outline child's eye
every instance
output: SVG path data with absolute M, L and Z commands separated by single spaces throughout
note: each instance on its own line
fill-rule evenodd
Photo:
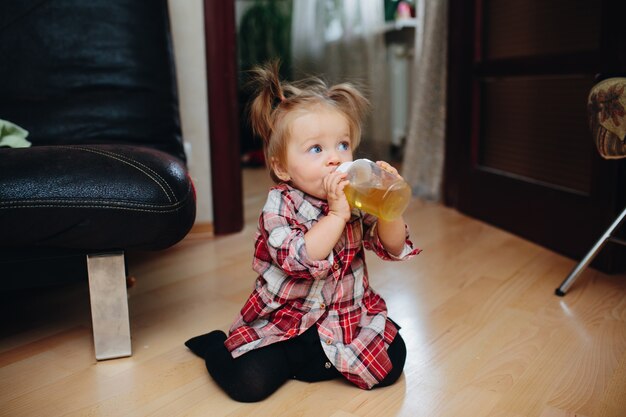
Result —
M 346 141 L 344 141 L 340 143 L 338 147 L 340 149 L 338 150 L 344 151 L 348 150 L 350 147 L 350 143 Z
M 310 146 L 309 151 L 311 153 L 320 153 L 322 150 L 321 146 L 317 145 L 315 145 L 311 147 Z

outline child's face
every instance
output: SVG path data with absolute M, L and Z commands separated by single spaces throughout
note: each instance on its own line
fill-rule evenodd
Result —
M 353 157 L 351 144 L 349 124 L 345 117 L 339 112 L 319 105 L 313 109 L 295 117 L 291 122 L 290 131 L 290 137 L 287 143 L 285 164 L 274 169 L 280 180 L 289 181 L 294 187 L 320 199 L 327 199 L 326 193 L 322 184 L 323 178 L 335 170 L 343 162 L 352 161 Z

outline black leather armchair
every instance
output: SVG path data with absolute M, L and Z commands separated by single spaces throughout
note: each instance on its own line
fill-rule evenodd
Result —
M 187 234 L 195 220 L 195 192 L 186 168 L 181 137 L 167 4 L 166 0 L 5 0 L 0 3 L 0 117 L 27 129 L 32 147 L 18 149 L 0 148 L 0 289 L 4 291 L 87 278 L 89 282 L 96 358 L 103 359 L 130 355 L 130 333 L 126 292 L 125 252 L 132 250 L 157 250 L 173 245 Z

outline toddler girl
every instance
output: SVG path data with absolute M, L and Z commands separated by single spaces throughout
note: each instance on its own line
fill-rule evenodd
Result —
M 347 183 L 346 174 L 335 171 L 340 164 L 353 159 L 353 152 L 359 143 L 362 123 L 369 103 L 359 91 L 348 83 L 329 87 L 320 79 L 312 79 L 295 85 L 279 81 L 277 63 L 254 70 L 257 93 L 251 105 L 250 117 L 254 132 L 263 139 L 267 166 L 276 185 L 270 189 L 267 200 L 260 216 L 255 242 L 253 269 L 259 274 L 253 291 L 227 335 L 219 330 L 190 339 L 185 343 L 194 353 L 205 359 L 207 370 L 221 388 L 234 400 L 246 402 L 259 401 L 269 396 L 290 378 L 311 382 L 343 377 L 363 389 L 390 385 L 400 377 L 405 362 L 406 348 L 395 323 L 388 318 L 385 301 L 369 286 L 364 250 L 369 249 L 384 260 L 405 260 L 419 253 L 408 239 L 408 230 L 402 218 L 392 221 L 385 221 L 350 207 L 343 190 Z M 398 176 L 397 171 L 387 163 L 379 161 L 380 167 Z

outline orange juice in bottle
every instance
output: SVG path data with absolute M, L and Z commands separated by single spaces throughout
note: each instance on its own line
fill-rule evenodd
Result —
M 337 170 L 341 172 L 347 172 L 347 179 L 350 183 L 344 190 L 351 207 L 359 209 L 384 220 L 394 220 L 402 215 L 410 202 L 411 192 L 409 185 L 401 179 L 382 169 L 372 161 L 365 159 L 359 159 L 352 162 L 343 163 Z

